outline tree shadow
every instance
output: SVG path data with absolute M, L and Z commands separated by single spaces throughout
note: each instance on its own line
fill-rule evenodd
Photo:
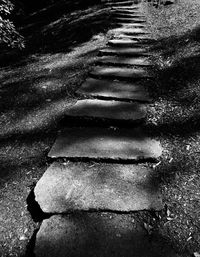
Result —
M 132 215 L 103 214 L 105 215 L 89 213 L 76 213 L 78 214 L 53 216 L 49 220 L 45 221 L 46 229 L 46 235 L 48 235 L 48 241 L 46 237 L 40 238 L 40 234 L 37 242 L 37 251 L 46 256 L 50 253 L 55 255 L 59 253 L 59 256 L 66 256 L 66 254 L 71 257 L 74 256 L 101 256 L 105 257 L 107 256 L 118 257 L 123 256 L 127 257 L 131 255 L 134 256 L 152 256 L 156 257 L 177 256 L 170 243 L 170 242 L 156 232 L 149 236 L 146 231 L 142 228 L 142 224 L 136 219 L 134 224 L 130 222 L 136 216 Z M 49 231 L 53 224 L 54 229 Z
M 116 27 L 116 25 L 109 22 L 111 17 L 110 8 L 103 5 L 100 0 L 93 1 L 89 0 L 85 2 L 80 0 L 69 4 L 69 1 L 55 4 L 57 6 L 52 6 L 50 9 L 44 10 L 30 17 L 30 20 L 27 20 L 27 25 L 19 31 L 25 36 L 26 42 L 26 48 L 22 51 L 2 51 L 0 58 L 1 65 L 3 66 L 11 64 L 21 61 L 23 64 L 30 55 L 37 54 L 43 54 L 68 53 L 72 51 L 72 49 L 88 41 L 93 37 L 101 33 L 105 33 L 108 29 Z M 60 11 L 56 12 L 57 7 Z M 54 15 L 50 15 L 52 11 Z

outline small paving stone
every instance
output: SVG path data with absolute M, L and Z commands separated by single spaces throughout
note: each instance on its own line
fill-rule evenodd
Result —
M 127 47 L 122 48 L 114 47 L 110 47 L 103 49 L 98 52 L 102 55 L 108 55 L 125 56 L 147 56 L 149 55 L 148 50 L 146 47 Z
M 64 113 L 66 114 L 64 115 L 76 118 L 77 117 L 82 117 L 110 119 L 115 120 L 126 120 L 137 121 L 142 120 L 145 118 L 146 114 L 146 110 L 145 106 L 137 103 L 130 103 L 118 101 L 109 101 L 93 99 L 87 99 L 83 100 L 80 100 L 74 105 Z
M 86 96 L 101 97 L 107 98 L 111 98 L 125 100 L 136 100 L 148 102 L 150 99 L 147 92 L 145 90 L 141 85 L 135 85 L 131 83 L 120 82 L 114 81 L 98 80 L 91 78 L 90 78 L 85 81 L 77 92 L 77 93 L 82 94 Z
M 48 155 L 49 157 L 54 158 L 64 157 L 69 158 L 84 158 L 118 160 L 127 160 L 131 161 L 149 159 L 155 159 L 159 157 L 162 153 L 162 149 L 159 142 L 148 137 L 143 133 L 141 128 L 121 129 L 117 130 L 102 128 L 91 128 L 68 128 L 63 131 L 58 137 L 56 141 Z
M 34 191 L 36 200 L 43 212 L 48 213 L 68 213 L 74 211 L 89 211 L 93 210 L 98 211 L 118 211 L 125 212 L 143 210 L 153 210 L 158 211 L 162 209 L 163 207 L 161 195 L 156 184 L 159 185 L 157 180 L 153 171 L 144 167 L 136 165 L 120 165 L 114 164 L 90 166 L 78 163 L 78 164 L 63 165 L 62 163 L 56 163 L 56 162 L 50 166 L 36 185 Z
M 55 215 L 50 218 L 43 221 L 39 231 L 37 234 L 34 252 L 36 257 L 85 257 L 127 257 L 131 256 L 142 257 L 179 257 L 160 235 L 148 235 L 142 224 L 135 220 L 131 214 L 89 213 L 77 213 L 79 214 L 63 215 Z
M 133 58 L 122 57 L 110 56 L 106 56 L 98 59 L 98 63 L 104 64 L 107 65 L 111 64 L 114 65 L 120 65 L 137 66 L 148 66 L 150 65 L 149 61 L 145 58 L 137 57 L 138 58 L 131 57 Z
M 107 68 L 101 67 L 97 67 L 90 73 L 92 77 L 98 78 L 111 79 L 119 79 L 124 80 L 122 79 L 128 80 L 146 78 L 150 78 L 151 76 L 148 72 L 140 68 L 134 69 L 135 68 L 130 68 L 106 67 Z

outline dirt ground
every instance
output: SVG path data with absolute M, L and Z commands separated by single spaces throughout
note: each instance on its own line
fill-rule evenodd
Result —
M 27 208 L 27 198 L 32 189 L 51 162 L 46 156 L 54 141 L 57 132 L 61 127 L 60 122 L 67 108 L 77 100 L 75 91 L 87 76 L 88 71 L 92 69 L 99 49 L 106 45 L 108 38 L 106 33 L 111 26 L 109 22 L 109 11 L 97 5 L 84 10 L 77 10 L 50 22 L 32 31 L 28 38 L 26 56 L 17 63 L 12 63 L 0 69 L 0 161 L 1 165 L 0 182 L 0 256 L 29 256 L 29 242 L 34 232 L 39 226 L 39 222 L 34 222 Z M 153 214 L 143 213 L 140 218 L 148 221 L 148 226 L 168 240 L 179 254 L 190 256 L 195 252 L 200 252 L 200 193 L 199 189 L 200 181 L 199 167 L 200 157 L 199 105 L 200 87 L 200 15 L 200 2 L 196 0 L 180 0 L 177 4 L 156 8 L 144 2 L 144 11 L 147 13 L 149 28 L 157 42 L 151 46 L 154 53 L 153 62 L 156 75 L 156 82 L 149 86 L 149 92 L 153 98 L 153 102 L 150 107 L 146 126 L 151 132 L 153 136 L 160 139 L 164 150 L 163 156 L 158 163 L 151 166 L 157 171 L 165 203 L 165 210 L 161 213 Z

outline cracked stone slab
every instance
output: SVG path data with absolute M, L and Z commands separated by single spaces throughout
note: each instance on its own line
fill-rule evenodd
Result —
M 110 98 L 125 100 L 135 100 L 147 102 L 151 101 L 148 94 L 145 90 L 143 86 L 139 85 L 135 85 L 132 83 L 119 82 L 115 81 L 99 80 L 91 78 L 89 78 L 83 83 L 77 92 L 78 93 L 87 96 L 99 97 Z
M 150 55 L 150 54 L 147 47 L 142 47 L 136 46 L 138 47 L 125 47 L 121 48 L 115 47 L 110 47 L 102 49 L 98 52 L 102 55 L 108 55 L 125 56 L 146 56 Z
M 150 66 L 150 64 L 147 58 L 137 57 L 138 58 L 125 57 L 109 56 L 105 56 L 103 57 L 98 59 L 98 63 L 108 65 L 120 65 L 137 66 Z
M 146 116 L 146 108 L 147 107 L 142 104 L 136 103 L 131 103 L 119 101 L 115 101 L 111 100 L 110 101 L 94 99 L 86 99 L 82 100 L 78 100 L 76 104 L 70 107 L 65 113 L 66 116 L 69 116 L 74 118 L 78 117 L 87 118 L 100 118 L 105 119 L 118 120 L 123 121 L 121 120 L 138 121 L 143 120 Z
M 99 160 L 100 159 L 111 160 L 115 160 L 136 161 L 148 159 L 156 159 L 161 156 L 162 152 L 162 148 L 159 141 L 150 138 L 144 133 L 143 133 L 141 128 L 121 129 L 119 130 L 103 128 L 77 128 L 67 128 L 60 133 L 48 155 L 49 157 L 54 158 L 66 157 L 67 158 L 86 158 Z
M 131 47 L 141 47 L 141 45 L 139 45 L 137 40 L 125 39 L 111 39 L 113 40 L 109 40 L 108 43 L 110 45 L 114 47 L 120 47 L 124 48 Z
M 91 166 L 83 164 L 72 164 L 66 165 L 54 162 L 47 170 L 38 182 L 34 190 L 35 198 L 43 212 L 48 213 L 67 213 L 77 211 L 89 211 L 93 210 L 98 211 L 105 211 L 129 212 L 141 210 L 153 210 L 158 211 L 163 209 L 162 198 L 158 188 L 159 184 L 153 171 L 142 166 L 136 165 L 120 165 L 114 164 L 100 165 L 96 164 Z
M 79 214 L 63 215 L 55 215 L 50 218 L 43 221 L 36 237 L 36 242 L 34 251 L 35 257 L 104 257 L 128 257 L 132 256 L 143 257 L 180 257 L 174 251 L 160 235 L 149 235 L 142 224 L 130 214 L 98 213 L 77 213 Z
M 136 79 L 148 78 L 152 77 L 148 72 L 140 68 L 134 69 L 136 68 L 130 68 L 106 67 L 107 68 L 101 67 L 97 67 L 90 73 L 92 77 L 98 78 L 111 79 L 119 79 L 123 80 L 123 79 L 127 80 Z

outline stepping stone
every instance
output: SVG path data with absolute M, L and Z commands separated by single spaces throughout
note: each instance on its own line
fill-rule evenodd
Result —
M 155 175 L 152 175 L 152 170 L 146 168 L 138 165 L 108 165 L 97 165 L 93 167 L 83 164 L 75 164 L 65 165 L 56 162 L 50 166 L 38 182 L 34 190 L 36 200 L 43 212 L 48 213 L 67 213 L 77 211 L 89 211 L 93 210 L 98 211 L 115 211 L 126 212 L 142 210 L 153 210 L 160 211 L 163 207 L 160 193 L 156 184 L 159 185 Z
M 167 242 L 162 236 L 154 234 L 152 235 L 148 235 L 147 230 L 144 229 L 144 225 L 139 223 L 131 214 L 97 213 L 77 213 L 79 214 L 63 215 L 55 215 L 50 218 L 43 221 L 39 231 L 37 234 L 34 252 L 34 257 L 81 257 L 85 256 L 90 257 L 126 257 L 130 256 L 145 257 L 179 257 L 167 243 Z
M 101 67 L 97 67 L 89 74 L 93 77 L 97 78 L 112 79 L 126 79 L 131 80 L 136 79 L 149 78 L 151 77 L 149 73 L 146 71 L 140 68 L 141 69 L 137 68 L 138 69 L 131 68 L 109 67 L 105 67 L 107 68 Z
M 149 35 L 137 35 L 133 36 L 135 35 L 119 34 L 115 34 L 114 39 L 128 39 L 140 42 L 143 44 L 146 42 L 147 42 L 151 43 L 155 41 L 156 40 L 152 39 Z
M 140 46 L 141 48 L 141 45 L 138 45 L 138 41 L 136 39 L 135 41 L 130 39 L 112 39 L 114 40 L 110 40 L 109 39 L 108 44 L 115 47 L 138 47 Z
M 121 22 L 127 22 L 132 23 L 133 22 L 142 23 L 146 23 L 146 19 L 138 18 L 140 17 L 135 18 L 131 18 L 121 17 L 114 17 L 116 21 Z
M 139 10 L 135 9 L 137 10 L 115 10 L 113 14 L 132 14 L 130 15 L 135 14 L 142 15 L 142 14 Z
M 145 90 L 141 85 L 135 85 L 131 83 L 125 83 L 114 81 L 101 80 L 97 80 L 92 78 L 88 78 L 82 85 L 76 93 L 81 94 L 87 96 L 110 98 L 124 100 L 137 100 L 147 102 L 151 101 L 151 100 L 148 95 L 148 94 Z
M 140 8 L 138 7 L 140 6 L 112 6 L 112 9 L 115 10 L 128 10 L 133 11 Z
M 133 34 L 149 34 L 149 32 L 146 32 L 148 31 L 142 28 L 118 28 L 116 29 L 110 30 L 111 33 L 118 33 Z
M 126 56 L 148 56 L 149 54 L 148 49 L 143 47 L 144 48 L 138 47 L 132 48 L 134 47 L 127 48 L 111 47 L 108 48 L 102 49 L 98 52 L 102 55 L 109 55 Z
M 117 25 L 121 27 L 127 28 L 131 27 L 129 28 L 135 28 L 133 27 L 138 28 L 145 28 L 146 26 L 146 24 L 133 22 L 133 23 L 124 22 L 122 23 L 118 22 L 120 23 L 117 23 Z M 114 23 L 116 26 L 116 22 Z
M 141 129 L 136 128 L 115 130 L 111 129 L 101 128 L 78 128 L 74 127 L 65 129 L 58 137 L 56 141 L 48 155 L 49 157 L 54 158 L 84 158 L 88 159 L 105 160 L 111 160 L 120 161 L 122 160 L 132 162 L 130 161 L 135 161 L 152 159 L 156 159 L 162 155 L 162 149 L 160 144 L 158 141 L 151 139 L 142 133 Z
M 93 99 L 84 99 L 86 100 L 81 100 L 77 101 L 77 103 L 65 112 L 65 115 L 68 116 L 76 118 L 76 117 L 89 118 L 99 118 L 117 120 L 122 120 L 139 121 L 143 120 L 146 116 L 146 110 L 145 106 L 137 103 L 131 103 L 116 101 L 109 101 Z
M 119 66 L 121 65 L 122 66 L 126 65 L 131 66 L 150 66 L 150 65 L 149 61 L 145 58 L 133 58 L 122 57 L 110 56 L 106 56 L 99 59 L 98 60 L 98 64 L 110 65 Z
M 119 2 L 107 2 L 106 5 L 117 6 L 118 6 L 122 5 L 123 7 L 123 5 L 128 6 L 129 6 L 133 5 L 133 1 L 123 1 Z
M 144 16 L 140 14 L 136 14 L 132 13 L 134 14 L 120 13 L 117 13 L 113 14 L 113 15 L 118 18 L 120 17 L 125 18 L 137 18 L 145 20 L 145 16 Z

